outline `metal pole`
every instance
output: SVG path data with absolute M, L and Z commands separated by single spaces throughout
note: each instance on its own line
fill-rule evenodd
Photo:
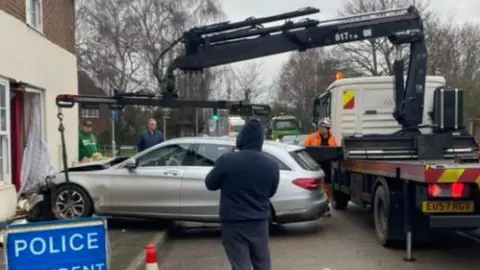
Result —
M 162 122 L 163 127 L 163 131 L 164 139 L 167 140 L 167 117 L 165 114 L 163 117 L 163 124 Z
M 409 201 L 410 197 L 409 190 L 409 181 L 405 179 L 403 181 L 403 189 L 404 211 L 404 219 L 405 227 L 404 227 L 406 239 L 406 248 L 405 252 L 406 252 L 404 260 L 411 262 L 416 260 L 412 257 L 412 230 L 410 212 L 410 205 Z M 401 181 L 400 169 L 401 168 L 396 168 L 396 178 Z
M 117 111 L 112 111 L 113 113 L 111 121 L 111 134 L 112 142 L 111 140 L 112 148 L 112 157 L 115 158 L 116 156 L 116 146 L 115 129 L 115 117 L 117 117 Z
M 195 136 L 198 136 L 199 134 L 199 121 L 198 112 L 198 108 L 195 108 L 195 112 L 194 110 L 195 114 Z

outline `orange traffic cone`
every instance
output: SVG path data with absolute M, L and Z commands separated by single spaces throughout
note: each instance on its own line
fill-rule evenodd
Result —
M 146 261 L 145 270 L 159 270 L 156 252 L 156 248 L 155 245 L 151 244 L 147 246 L 146 251 Z

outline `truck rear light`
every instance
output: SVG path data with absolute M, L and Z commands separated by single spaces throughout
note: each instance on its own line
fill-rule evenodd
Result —
M 436 198 L 463 198 L 468 197 L 470 193 L 469 186 L 463 183 L 454 183 L 452 184 L 429 184 L 428 187 L 428 193 L 429 197 Z
M 293 183 L 293 184 L 304 189 L 311 191 L 315 191 L 319 189 L 321 185 L 322 181 L 322 179 L 318 178 L 299 178 L 291 182 Z

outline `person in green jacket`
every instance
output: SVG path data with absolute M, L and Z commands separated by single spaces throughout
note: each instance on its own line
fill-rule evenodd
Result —
M 83 122 L 82 128 L 79 132 L 79 153 L 78 158 L 80 162 L 86 162 L 93 158 L 94 154 L 98 155 L 100 151 L 98 140 L 96 136 L 92 131 L 92 122 L 87 120 Z

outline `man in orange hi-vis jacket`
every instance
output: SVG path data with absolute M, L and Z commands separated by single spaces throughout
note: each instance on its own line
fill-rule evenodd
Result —
M 334 136 L 330 131 L 331 126 L 331 122 L 329 118 L 324 118 L 319 121 L 318 126 L 318 130 L 308 136 L 304 144 L 305 147 L 311 146 L 315 146 L 320 147 L 320 146 L 333 147 L 339 146 Z M 330 168 L 330 163 L 326 164 L 321 164 L 324 171 L 325 175 L 323 186 L 325 194 L 331 204 L 333 197 L 333 192 L 331 180 L 329 176 Z M 330 216 L 330 210 L 329 209 L 325 215 Z

